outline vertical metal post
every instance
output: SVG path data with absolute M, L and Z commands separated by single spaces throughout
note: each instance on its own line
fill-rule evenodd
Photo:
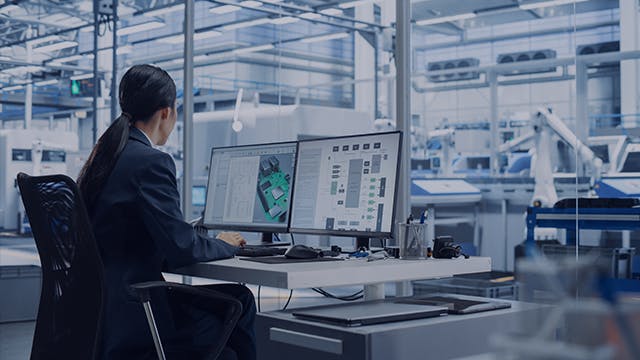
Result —
M 27 78 L 28 82 L 26 86 L 25 93 L 25 101 L 24 118 L 25 116 L 24 125 L 24 129 L 28 129 L 31 127 L 32 115 L 33 86 L 31 80 L 32 79 L 31 72 L 27 72 Z M 31 42 L 27 41 L 25 44 L 26 52 L 26 61 L 31 64 L 32 58 L 33 51 Z M 28 33 L 28 37 L 32 36 L 31 30 L 32 31 L 31 27 L 29 26 L 27 31 Z
M 92 102 L 93 123 L 92 124 L 92 136 L 93 144 L 97 144 L 97 119 L 98 115 L 97 113 L 98 109 L 97 100 L 99 96 L 99 87 L 100 85 L 98 79 L 98 48 L 99 22 L 99 0 L 94 0 L 93 5 L 94 3 L 94 23 L 93 46 L 93 53 L 94 57 L 93 62 L 93 76 L 94 92 Z
M 410 0 L 396 0 L 396 52 L 395 56 L 396 60 L 396 128 L 403 132 L 403 141 L 401 151 L 401 162 L 399 178 L 396 211 L 396 221 L 402 221 L 407 218 L 410 211 L 410 154 L 411 96 L 410 76 L 411 68 L 411 46 L 410 42 L 411 34 L 411 5 Z
M 118 13 L 117 8 L 118 4 L 118 0 L 113 0 L 112 4 L 113 10 L 113 22 L 112 45 L 112 69 L 111 92 L 111 118 L 113 122 L 117 117 L 117 111 L 118 107 L 119 95 L 117 89 L 117 52 L 118 42 L 117 33 Z
M 376 30 L 374 34 L 374 94 L 374 119 L 381 117 L 379 109 L 379 85 L 378 81 L 379 81 L 378 77 L 379 57 L 379 43 L 380 37 L 379 35 L 380 31 Z
M 192 141 L 193 137 L 193 57 L 194 11 L 194 0 L 185 0 L 185 9 L 184 32 L 185 43 L 184 48 L 184 61 L 183 118 L 183 177 L 182 208 L 183 214 L 186 218 L 190 216 L 192 204 L 191 203 L 193 156 L 193 145 Z
M 501 212 L 503 232 L 503 242 L 504 260 L 504 264 L 503 268 L 505 271 L 509 269 L 508 262 L 509 243 L 508 228 L 508 199 L 502 199 L 501 204 Z
M 577 139 L 586 144 L 590 125 L 588 121 L 588 67 L 583 61 L 576 61 L 576 107 L 575 132 Z M 581 161 L 576 162 L 576 176 L 584 176 L 584 167 Z M 576 150 L 578 158 L 581 154 Z M 576 144 L 570 144 L 576 149 Z
M 411 120 L 411 55 L 411 0 L 396 0 L 396 46 L 395 50 L 396 66 L 396 129 L 402 131 L 403 135 L 401 154 L 401 160 L 396 208 L 396 222 L 406 219 L 411 210 L 410 191 L 410 156 L 411 138 L 410 134 Z M 410 294 L 410 283 L 396 283 L 396 294 L 400 296 Z M 384 295 L 384 287 L 382 286 L 382 295 Z M 365 287 L 365 300 L 367 292 Z M 369 294 L 370 299 L 374 294 Z
M 498 150 L 499 142 L 499 136 L 498 91 L 497 74 L 492 71 L 486 74 L 489 82 L 490 90 L 490 121 L 491 141 L 490 172 L 492 176 L 497 176 L 499 171 L 499 154 Z

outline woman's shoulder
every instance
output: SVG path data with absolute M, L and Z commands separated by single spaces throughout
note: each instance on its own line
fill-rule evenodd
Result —
M 122 152 L 119 160 L 133 165 L 139 168 L 144 168 L 150 166 L 156 165 L 173 166 L 174 164 L 173 158 L 169 154 L 137 141 L 130 139 Z

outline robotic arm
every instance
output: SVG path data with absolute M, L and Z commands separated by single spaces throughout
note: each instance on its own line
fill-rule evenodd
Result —
M 592 174 L 592 180 L 594 183 L 601 177 L 602 160 L 593 153 L 590 148 L 580 141 L 575 135 L 564 123 L 559 117 L 551 113 L 549 109 L 540 108 L 534 116 L 536 157 L 534 173 L 535 181 L 534 193 L 532 203 L 535 206 L 551 207 L 558 199 L 555 188 L 552 170 L 550 149 L 552 149 L 552 131 L 554 132 L 577 152 L 585 165 L 591 168 Z

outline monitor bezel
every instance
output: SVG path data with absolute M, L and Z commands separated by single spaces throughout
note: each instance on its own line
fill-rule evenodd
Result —
M 215 230 L 229 230 L 251 232 L 284 233 L 289 233 L 292 216 L 292 208 L 295 183 L 295 178 L 297 170 L 297 157 L 299 146 L 299 141 L 285 141 L 283 142 L 276 142 L 240 145 L 232 146 L 212 147 L 209 162 L 209 173 L 207 179 L 205 198 L 205 206 L 203 212 L 203 226 L 208 229 Z M 205 223 L 207 207 L 207 201 L 209 193 L 210 176 L 212 171 L 211 164 L 215 150 L 238 149 L 253 147 L 268 146 L 273 146 L 284 145 L 295 145 L 294 168 L 292 179 L 290 192 L 291 194 L 291 201 L 289 202 L 288 215 L 286 226 L 268 226 L 263 224 L 259 225 L 210 224 Z
M 316 139 L 302 140 L 298 141 L 298 147 L 296 155 L 296 166 L 298 163 L 300 151 L 300 144 L 305 143 L 340 139 L 351 138 L 355 138 L 380 135 L 398 134 L 398 151 L 396 165 L 396 179 L 394 189 L 393 206 L 390 231 L 388 232 L 341 230 L 313 229 L 305 228 L 298 228 L 290 226 L 289 231 L 290 233 L 318 235 L 325 235 L 341 237 L 346 237 L 391 238 L 395 228 L 395 222 L 399 183 L 401 164 L 401 159 L 403 139 L 403 131 L 395 131 L 379 132 L 363 134 L 339 136 L 337 137 L 328 137 Z M 294 179 L 294 186 L 292 189 L 291 216 L 289 220 L 292 221 L 293 215 L 293 205 L 295 201 L 295 177 Z M 297 167 L 296 169 L 296 177 L 297 175 Z

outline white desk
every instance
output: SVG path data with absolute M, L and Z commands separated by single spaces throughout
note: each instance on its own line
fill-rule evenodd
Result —
M 388 259 L 369 262 L 365 260 L 353 260 L 282 264 L 267 264 L 243 260 L 236 258 L 196 264 L 173 271 L 179 274 L 235 282 L 239 282 L 285 289 L 299 289 L 303 288 L 365 285 L 365 300 L 384 299 L 384 283 L 446 277 L 462 274 L 491 271 L 491 259 L 487 257 L 472 257 L 468 259 L 460 258 L 450 260 L 446 259 L 408 260 Z

